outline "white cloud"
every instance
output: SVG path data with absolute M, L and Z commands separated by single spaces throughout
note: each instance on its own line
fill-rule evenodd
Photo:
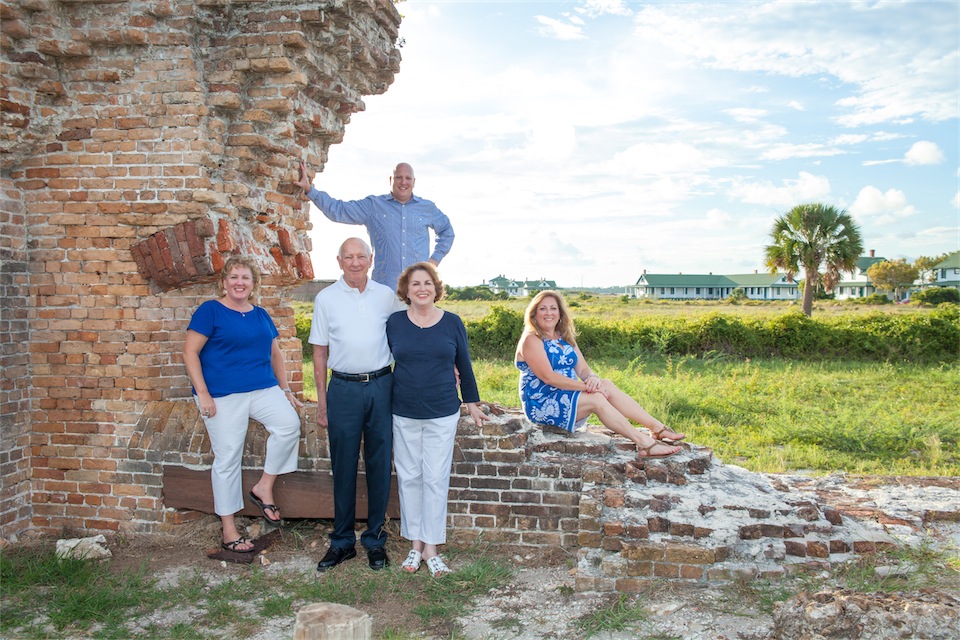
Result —
M 581 6 L 577 7 L 575 10 L 592 18 L 606 14 L 626 16 L 631 14 L 632 12 L 623 0 L 584 0 Z
M 805 111 L 805 106 L 800 102 L 792 100 L 787 103 L 787 106 L 798 111 Z
M 797 204 L 828 199 L 831 192 L 830 182 L 826 177 L 816 176 L 806 172 L 800 172 L 797 180 L 783 180 L 783 186 L 776 186 L 768 182 L 754 183 L 737 183 L 731 188 L 729 193 L 730 197 L 752 204 L 770 205 L 780 207 L 791 207 Z
M 913 11 L 914 5 L 898 3 L 855 4 L 806 1 L 802 2 L 740 2 L 734 12 L 726 2 L 667 5 L 647 5 L 636 14 L 637 35 L 697 59 L 705 65 L 720 70 L 767 73 L 783 77 L 823 77 L 853 92 L 835 102 L 847 112 L 835 117 L 844 126 L 859 126 L 884 122 L 906 123 L 917 117 L 939 123 L 957 118 L 956 70 L 960 54 L 956 29 L 957 11 L 954 3 L 925 3 L 923 12 Z
M 865 134 L 845 134 L 833 137 L 830 141 L 830 144 L 837 145 L 853 145 L 863 143 L 869 140 L 869 136 Z
M 690 143 L 677 142 L 668 143 L 636 144 L 614 156 L 611 163 L 611 170 L 615 167 L 618 173 L 625 175 L 650 175 L 654 176 L 671 173 L 686 174 L 704 170 L 710 167 L 725 164 L 706 151 Z
M 732 216 L 728 212 L 715 208 L 706 211 L 706 219 L 703 225 L 705 228 L 716 229 L 728 229 L 732 220 Z
M 944 159 L 944 155 L 936 143 L 928 141 L 920 141 L 913 144 L 904 157 L 904 163 L 911 165 L 933 165 L 941 163 Z
M 761 159 L 768 160 L 784 160 L 794 158 L 799 158 L 820 157 L 842 155 L 844 151 L 824 145 L 812 143 L 806 144 L 778 144 L 773 146 L 761 155 Z
M 723 111 L 731 116 L 735 121 L 743 123 L 751 123 L 756 122 L 768 114 L 767 110 L 754 108 L 730 108 Z
M 960 208 L 960 191 L 958 191 L 954 196 L 952 200 L 951 201 L 951 205 L 955 208 Z
M 561 21 L 540 15 L 534 17 L 541 24 L 537 30 L 538 34 L 545 37 L 563 40 L 577 40 L 586 38 L 581 27 L 570 23 Z
M 904 192 L 897 189 L 888 189 L 885 193 L 873 186 L 867 186 L 862 188 L 853 204 L 849 207 L 849 211 L 859 219 L 874 218 L 878 224 L 888 224 L 902 218 L 917 214 L 916 208 L 908 203 Z

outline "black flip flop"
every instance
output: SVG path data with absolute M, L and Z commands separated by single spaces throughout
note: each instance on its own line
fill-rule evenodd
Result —
M 251 543 L 246 537 L 242 536 L 241 537 L 229 543 L 221 543 L 221 548 L 229 552 L 245 554 L 257 551 L 257 549 L 255 545 L 248 549 L 242 550 L 236 548 L 238 544 Z
M 267 510 L 272 510 L 275 515 L 279 516 L 279 509 L 273 504 L 267 504 L 260 500 L 251 490 L 248 495 L 252 502 L 258 506 L 261 511 L 264 518 L 272 524 L 278 524 L 282 522 L 282 516 L 275 519 L 270 518 L 267 514 Z

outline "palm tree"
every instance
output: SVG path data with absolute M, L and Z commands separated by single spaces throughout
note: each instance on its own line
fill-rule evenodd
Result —
M 853 271 L 864 249 L 860 232 L 852 218 L 845 210 L 839 211 L 834 207 L 818 203 L 809 203 L 796 206 L 788 212 L 775 220 L 771 235 L 773 243 L 765 248 L 766 264 L 772 273 L 782 269 L 791 278 L 800 272 L 801 266 L 805 274 L 803 293 L 802 310 L 807 317 L 811 315 L 814 290 L 820 277 L 822 267 L 824 288 L 829 292 L 838 284 L 842 271 Z

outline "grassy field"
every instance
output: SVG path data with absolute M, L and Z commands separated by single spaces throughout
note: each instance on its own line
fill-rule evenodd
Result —
M 577 292 L 564 292 L 564 296 L 570 306 L 575 319 L 595 318 L 612 321 L 624 321 L 636 316 L 682 316 L 693 317 L 700 314 L 715 312 L 744 316 L 773 316 L 800 309 L 800 302 L 749 302 L 742 304 L 731 304 L 725 301 L 659 301 L 630 299 L 626 300 L 618 296 L 602 295 Z M 881 311 L 885 313 L 899 314 L 929 311 L 933 307 L 920 307 L 912 305 L 865 305 L 847 301 L 821 300 L 814 303 L 813 317 L 853 314 L 865 314 Z M 516 298 L 503 301 L 463 301 L 443 300 L 438 306 L 457 314 L 465 321 L 477 320 L 487 315 L 493 306 L 501 306 L 521 313 L 529 302 L 529 298 Z M 293 306 L 298 313 L 312 313 L 312 302 L 293 301 Z
M 696 443 L 712 447 L 721 459 L 755 471 L 919 475 L 960 475 L 960 406 L 956 391 L 960 386 L 960 363 L 922 364 L 897 364 L 851 360 L 801 361 L 778 359 L 744 359 L 712 353 L 701 357 L 645 354 L 635 359 L 596 359 L 586 355 L 593 369 L 638 399 L 648 411 Z M 734 315 L 779 314 L 797 310 L 790 304 L 649 303 L 575 294 L 569 297 L 575 319 L 601 318 L 606 321 L 625 320 L 638 314 L 684 316 L 718 312 Z M 517 371 L 510 361 L 474 360 L 482 400 L 518 408 Z M 906 305 L 864 306 L 846 303 L 820 302 L 813 314 L 906 313 L 926 312 Z M 469 321 L 484 317 L 495 303 L 522 311 L 527 300 L 499 302 L 445 302 L 440 305 Z M 312 362 L 304 362 L 305 398 L 316 401 Z

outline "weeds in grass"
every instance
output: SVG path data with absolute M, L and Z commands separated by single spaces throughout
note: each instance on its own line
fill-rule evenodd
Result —
M 619 632 L 633 626 L 637 623 L 645 621 L 645 615 L 639 603 L 631 603 L 629 598 L 625 595 L 621 595 L 618 599 L 605 608 L 599 610 L 578 619 L 577 624 L 578 629 L 585 633 L 585 640 L 605 631 Z
M 441 581 L 431 578 L 426 571 L 413 577 L 395 568 L 373 573 L 362 563 L 344 564 L 331 576 L 288 570 L 271 571 L 255 565 L 240 575 L 215 583 L 198 571 L 181 573 L 176 584 L 162 588 L 141 570 L 110 573 L 109 563 L 56 558 L 53 548 L 20 548 L 0 551 L 0 597 L 4 614 L 0 620 L 0 636 L 13 635 L 24 638 L 44 638 L 75 634 L 91 634 L 103 639 L 155 638 L 162 637 L 191 639 L 212 637 L 209 630 L 217 629 L 216 637 L 246 638 L 254 635 L 273 618 L 289 618 L 300 605 L 318 601 L 335 602 L 363 609 L 363 604 L 386 599 L 410 602 L 420 615 L 394 621 L 396 626 L 385 637 L 398 639 L 420 637 L 408 629 L 445 628 L 455 637 L 455 618 L 467 610 L 475 598 L 509 581 L 511 569 L 476 549 L 452 552 L 465 558 L 461 567 Z M 167 626 L 153 622 L 138 624 L 152 614 L 175 608 L 180 619 L 187 614 L 189 621 L 179 619 Z
M 6 631 L 41 617 L 58 632 L 68 629 L 84 630 L 99 623 L 108 631 L 125 619 L 126 612 L 134 608 L 158 606 L 161 600 L 154 581 L 147 577 L 144 568 L 118 575 L 110 575 L 108 565 L 93 561 L 57 557 L 53 549 L 25 549 L 18 553 L 0 552 L 0 596 L 3 600 L 4 615 L 0 624 L 0 630 Z
M 515 633 L 520 633 L 523 629 L 523 624 L 521 619 L 515 616 L 505 616 L 492 621 L 491 622 L 491 626 L 493 629 L 509 631 Z
M 754 609 L 770 614 L 776 603 L 785 601 L 796 594 L 797 590 L 792 582 L 786 580 L 773 582 L 764 579 L 742 578 L 738 578 L 723 587 L 729 601 L 735 603 L 735 608 L 726 612 L 742 616 L 745 609 Z
M 957 559 L 946 552 L 935 549 L 932 544 L 925 540 L 916 546 L 904 546 L 881 550 L 874 554 L 864 554 L 836 569 L 837 580 L 845 588 L 865 593 L 882 592 L 886 593 L 915 590 L 921 588 L 932 588 L 955 589 L 960 587 L 960 571 L 951 561 Z

